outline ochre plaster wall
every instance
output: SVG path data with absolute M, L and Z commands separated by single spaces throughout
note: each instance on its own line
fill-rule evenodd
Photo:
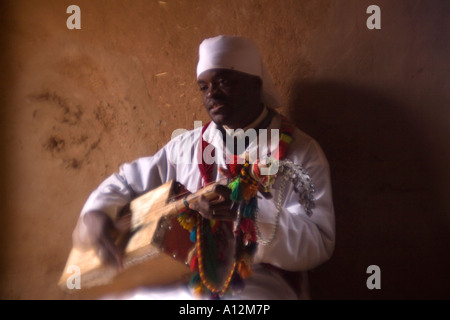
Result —
M 450 157 L 450 36 L 449 1 L 363 0 L 340 1 L 298 0 L 155 1 L 147 0 L 125 1 L 76 0 L 30 1 L 1 1 L 1 169 L 1 258 L 0 298 L 5 299 L 71 299 L 55 286 L 71 247 L 71 234 L 81 208 L 90 192 L 122 163 L 153 153 L 166 143 L 176 128 L 192 129 L 194 120 L 206 120 L 195 79 L 198 46 L 202 39 L 219 34 L 240 34 L 252 38 L 260 47 L 265 63 L 285 101 L 281 111 L 320 143 L 328 156 L 332 171 L 337 228 L 337 244 L 333 259 L 311 272 L 312 297 L 316 299 L 378 298 L 448 298 L 450 237 L 449 169 Z M 81 7 L 81 30 L 68 30 L 66 9 L 71 3 Z M 381 8 L 381 30 L 368 30 L 366 8 L 375 3 Z M 368 265 L 378 265 L 381 269 L 381 290 L 369 290 L 366 286 Z

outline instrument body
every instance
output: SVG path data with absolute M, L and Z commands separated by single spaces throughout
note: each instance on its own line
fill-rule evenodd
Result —
M 174 181 L 170 181 L 157 188 L 135 199 L 130 203 L 131 219 L 131 226 L 129 236 L 119 241 L 118 246 L 124 248 L 123 269 L 120 273 L 114 266 L 103 264 L 94 249 L 88 250 L 73 247 L 70 253 L 63 273 L 58 283 L 59 287 L 68 292 L 80 294 L 84 297 L 91 298 L 110 293 L 117 293 L 141 286 L 160 286 L 187 280 L 192 274 L 187 261 L 189 253 L 194 245 L 190 240 L 189 232 L 182 228 L 177 221 L 178 212 L 185 207 L 185 199 L 177 197 L 176 190 L 179 184 Z M 195 202 L 202 195 L 209 200 L 218 196 L 213 192 L 215 184 L 212 184 L 187 197 L 189 203 Z M 70 282 L 74 281 L 73 265 L 80 269 L 80 289 L 71 289 Z

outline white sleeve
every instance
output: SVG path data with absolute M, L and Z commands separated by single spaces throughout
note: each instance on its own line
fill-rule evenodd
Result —
M 334 250 L 335 238 L 335 225 L 334 210 L 332 201 L 329 165 L 322 151 L 316 142 L 312 141 L 309 145 L 306 153 L 300 157 L 293 156 L 292 160 L 305 168 L 311 177 L 315 187 L 315 205 L 310 218 L 298 200 L 298 195 L 293 189 L 291 181 L 287 181 L 284 205 L 280 213 L 278 228 L 276 228 L 276 236 L 270 244 L 266 245 L 260 244 L 254 261 L 268 263 L 289 271 L 304 271 L 312 269 L 330 258 Z M 258 199 L 258 225 L 263 238 L 269 238 L 276 226 L 277 209 L 275 203 L 279 194 L 276 189 L 272 200 Z M 279 187 L 280 179 L 278 177 L 275 188 Z
M 197 131 L 191 130 L 171 140 L 153 156 L 140 158 L 132 162 L 123 164 L 120 168 L 118 172 L 113 174 L 106 179 L 90 194 L 81 211 L 80 218 L 73 233 L 73 239 L 86 239 L 87 230 L 82 218 L 87 212 L 98 211 L 105 213 L 114 219 L 126 205 L 139 196 L 171 180 L 178 180 L 177 178 L 187 177 L 182 181 L 190 185 L 191 189 L 195 189 L 198 185 L 199 175 L 191 172 L 195 166 L 190 165 L 196 155 L 194 151 L 196 145 L 195 135 Z M 188 160 L 188 165 L 183 165 L 182 160 Z
M 166 148 L 162 148 L 154 156 L 148 157 L 140 158 L 130 163 L 126 163 L 121 166 L 118 172 L 113 174 L 103 181 L 96 190 L 93 191 L 82 208 L 81 215 L 85 214 L 92 211 L 101 211 L 113 218 L 117 216 L 121 209 L 133 199 L 149 191 L 174 177 L 175 173 L 174 167 L 168 162 Z

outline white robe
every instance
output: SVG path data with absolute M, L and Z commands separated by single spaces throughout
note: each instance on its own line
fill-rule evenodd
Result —
M 291 183 L 287 183 L 275 239 L 268 245 L 259 245 L 254 258 L 254 275 L 246 281 L 245 290 L 230 299 L 295 299 L 309 298 L 306 272 L 328 260 L 333 253 L 335 240 L 335 223 L 329 167 L 326 157 L 316 141 L 298 129 L 295 129 L 287 158 L 300 165 L 308 172 L 315 186 L 313 215 L 308 216 L 300 203 Z M 195 192 L 202 186 L 202 179 L 198 167 L 198 161 L 201 150 L 199 146 L 202 128 L 197 128 L 175 137 L 153 156 L 141 158 L 121 166 L 119 172 L 110 176 L 90 195 L 82 210 L 81 215 L 94 210 L 102 211 L 113 217 L 131 200 L 168 181 L 175 180 L 181 183 L 191 192 Z M 194 299 L 186 284 L 163 288 L 140 288 L 120 296 L 110 296 L 105 298 L 138 299 Z M 273 198 L 269 200 L 262 197 L 258 198 L 258 221 L 263 238 L 269 238 L 273 231 L 277 210 L 274 202 L 278 197 L 278 190 L 281 178 L 277 178 L 272 189 Z M 263 262 L 290 271 L 303 271 L 301 294 L 293 291 L 291 287 L 279 274 L 260 265 Z M 220 132 L 215 123 L 211 123 L 203 135 L 203 139 L 215 147 L 218 163 L 224 160 L 224 143 Z M 280 129 L 280 117 L 276 114 L 267 129 Z M 77 232 L 83 233 L 85 230 L 81 223 Z M 247 150 L 257 147 L 254 140 Z M 215 174 L 218 179 L 223 178 L 216 169 Z

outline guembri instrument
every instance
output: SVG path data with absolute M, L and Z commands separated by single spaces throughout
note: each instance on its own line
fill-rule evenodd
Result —
M 84 250 L 73 246 L 71 250 L 62 275 L 58 283 L 59 287 L 68 292 L 80 292 L 85 293 L 89 296 L 96 296 L 113 292 L 122 292 L 140 286 L 160 286 L 188 279 L 191 274 L 188 263 L 188 255 L 193 245 L 189 238 L 189 232 L 182 228 L 177 221 L 177 216 L 180 210 L 184 208 L 187 200 L 182 196 L 178 195 L 180 184 L 174 181 L 170 181 L 157 188 L 135 199 L 130 203 L 131 219 L 130 231 L 128 236 L 118 240 L 117 245 L 124 248 L 123 269 L 119 272 L 115 266 L 103 264 L 94 249 Z M 215 199 L 218 195 L 213 191 L 216 183 L 205 187 L 187 198 L 190 204 L 196 202 L 200 196 L 204 196 L 207 200 Z M 75 279 L 76 275 L 73 270 L 80 270 L 79 279 Z M 72 284 L 78 280 L 80 291 Z

